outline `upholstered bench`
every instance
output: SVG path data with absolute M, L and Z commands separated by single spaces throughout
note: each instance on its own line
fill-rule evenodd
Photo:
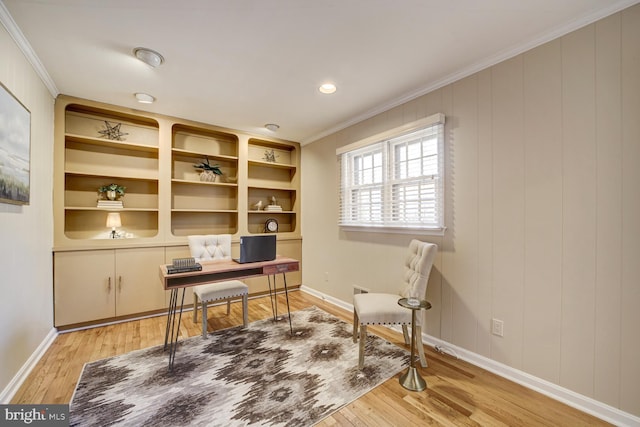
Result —
M 194 299 L 193 320 L 197 322 L 198 302 L 199 299 L 202 311 L 202 336 L 206 338 L 207 332 L 207 306 L 209 302 L 227 300 L 227 316 L 230 312 L 230 300 L 242 297 L 243 311 L 243 324 L 246 328 L 248 321 L 247 307 L 248 301 L 248 286 L 239 280 L 228 281 L 213 283 L 205 285 L 196 286 L 193 291 Z

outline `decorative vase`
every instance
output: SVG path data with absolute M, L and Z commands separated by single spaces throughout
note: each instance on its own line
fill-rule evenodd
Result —
M 203 170 L 200 175 L 200 180 L 206 182 L 214 182 L 216 178 L 216 174 L 209 170 Z
M 106 196 L 108 200 L 116 200 L 117 196 L 117 194 L 115 190 L 109 190 L 106 192 Z

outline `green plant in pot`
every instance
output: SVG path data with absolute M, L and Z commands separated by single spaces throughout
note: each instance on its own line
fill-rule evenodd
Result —
M 122 197 L 124 197 L 125 193 L 126 187 L 114 183 L 99 187 L 98 192 L 99 194 L 109 200 L 116 200 Z
M 207 181 L 212 182 L 216 180 L 216 176 L 221 176 L 222 172 L 219 165 L 210 165 L 208 157 L 205 157 L 205 161 L 198 164 L 194 165 L 194 168 L 201 170 L 200 179 L 202 181 Z

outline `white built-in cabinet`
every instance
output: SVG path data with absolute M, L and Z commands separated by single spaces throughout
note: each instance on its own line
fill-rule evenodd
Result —
M 56 326 L 73 324 L 160 310 L 167 307 L 167 294 L 158 283 L 158 266 L 164 262 L 165 256 L 164 248 L 160 247 L 136 248 L 58 252 L 55 256 L 54 287 L 55 291 L 55 320 Z

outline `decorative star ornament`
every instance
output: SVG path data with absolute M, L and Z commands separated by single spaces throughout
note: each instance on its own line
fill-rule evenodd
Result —
M 276 162 L 276 157 L 278 157 L 280 156 L 276 154 L 273 149 L 271 150 L 265 150 L 264 159 L 265 161 L 270 162 Z
M 105 130 L 100 130 L 99 133 L 104 136 L 111 140 L 122 141 L 122 136 L 128 135 L 128 133 L 121 132 L 120 130 L 122 123 L 119 123 L 115 125 L 111 125 L 108 121 L 104 121 L 106 128 Z

